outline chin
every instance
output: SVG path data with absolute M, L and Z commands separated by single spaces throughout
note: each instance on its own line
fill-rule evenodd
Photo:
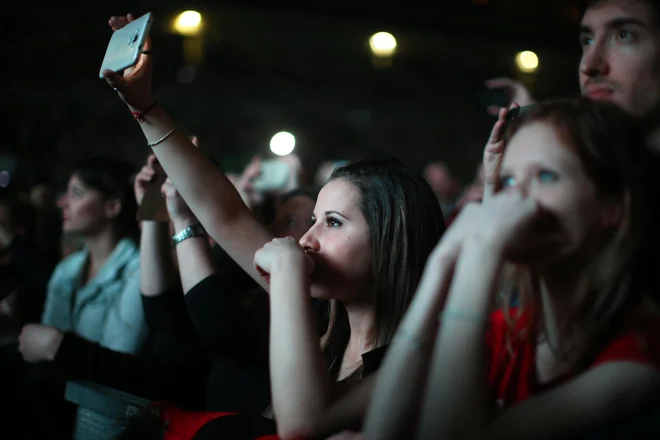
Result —
M 76 235 L 80 233 L 81 231 L 78 229 L 74 227 L 68 226 L 64 226 L 62 227 L 62 231 L 64 234 L 71 235 Z

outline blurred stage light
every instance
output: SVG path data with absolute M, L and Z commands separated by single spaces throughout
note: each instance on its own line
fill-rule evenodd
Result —
M 196 35 L 201 31 L 202 25 L 202 17 L 200 13 L 196 11 L 188 10 L 178 15 L 175 20 L 173 26 L 174 31 L 181 35 L 188 36 L 192 36 Z
M 279 132 L 273 136 L 270 142 L 270 148 L 273 153 L 280 156 L 284 156 L 290 154 L 294 150 L 295 146 L 295 136 L 288 132 Z
M 370 37 L 369 41 L 369 45 L 372 52 L 374 56 L 383 58 L 390 57 L 395 53 L 397 46 L 397 42 L 394 36 L 387 32 L 378 32 Z
M 538 56 L 532 51 L 524 51 L 517 54 L 515 60 L 517 66 L 520 71 L 527 73 L 535 72 L 538 68 L 539 62 Z

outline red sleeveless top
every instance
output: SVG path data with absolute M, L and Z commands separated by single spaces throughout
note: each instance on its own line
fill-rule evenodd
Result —
M 491 356 L 488 379 L 493 397 L 501 409 L 525 400 L 534 395 L 557 386 L 574 377 L 570 372 L 548 383 L 540 384 L 536 376 L 535 355 L 536 345 L 521 335 L 530 320 L 523 312 L 511 329 L 507 323 L 503 310 L 499 310 L 491 315 L 491 324 L 486 336 Z M 660 367 L 660 322 L 656 320 L 642 321 L 632 329 L 623 332 L 613 340 L 597 355 L 590 368 L 614 361 L 630 361 Z M 518 308 L 511 308 L 510 313 L 511 318 L 515 318 L 518 313 Z

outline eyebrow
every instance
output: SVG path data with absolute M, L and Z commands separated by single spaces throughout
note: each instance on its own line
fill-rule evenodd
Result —
M 636 18 L 632 17 L 621 17 L 610 20 L 606 24 L 606 28 L 618 28 L 623 27 L 629 25 L 635 25 L 643 28 L 647 30 L 649 29 L 648 25 L 642 21 Z M 587 25 L 580 25 L 580 33 L 594 33 L 591 27 Z
M 348 220 L 348 217 L 347 217 L 343 214 L 339 212 L 335 211 L 326 211 L 324 214 L 327 216 L 333 214 L 337 215 L 343 218 Z

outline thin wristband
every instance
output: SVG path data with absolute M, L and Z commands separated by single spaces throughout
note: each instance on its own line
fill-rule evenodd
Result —
M 148 113 L 156 107 L 158 103 L 157 101 L 154 101 L 146 110 L 142 111 L 130 111 L 133 116 L 134 120 L 136 120 L 139 122 L 144 122 L 146 114 Z
M 440 322 L 451 318 L 471 322 L 475 324 L 482 325 L 487 325 L 489 321 L 489 318 L 469 311 L 458 310 L 444 309 L 439 316 Z
M 149 147 L 153 147 L 158 145 L 164 141 L 172 135 L 177 128 L 175 125 L 168 133 L 167 133 L 161 138 L 158 140 L 152 143 L 149 143 L 148 145 Z

